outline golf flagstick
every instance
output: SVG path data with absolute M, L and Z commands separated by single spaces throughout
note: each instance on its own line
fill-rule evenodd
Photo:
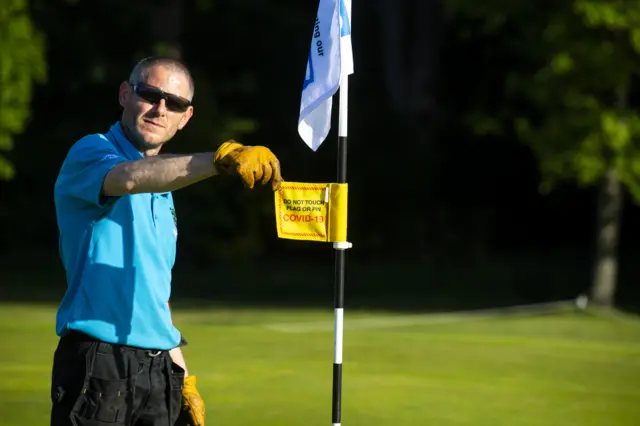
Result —
M 334 351 L 332 405 L 332 425 L 336 426 L 341 424 L 342 384 L 342 366 L 344 322 L 344 293 L 346 262 L 346 249 L 351 248 L 351 243 L 345 242 L 333 242 L 335 257 L 334 322 Z M 337 167 L 337 183 L 347 183 L 347 154 L 348 112 L 348 75 L 343 75 L 339 93 L 339 125 Z
M 332 400 L 332 426 L 340 426 L 342 421 L 342 384 L 344 317 L 344 295 L 346 264 L 346 250 L 352 247 L 350 242 L 334 242 L 333 246 L 335 257 L 334 319 L 334 346 Z M 353 64 L 351 48 L 351 0 L 339 0 L 341 63 L 342 68 L 339 92 L 339 116 L 337 154 L 337 184 L 347 184 L 348 110 L 348 86 L 349 74 L 353 72 Z M 350 68 L 344 66 L 345 60 L 350 62 Z M 343 51 L 348 49 L 348 53 Z
M 341 426 L 343 340 L 344 326 L 344 299 L 346 252 L 352 245 L 347 239 L 347 164 L 348 76 L 354 72 L 351 38 L 351 0 L 319 0 L 317 16 L 315 21 L 302 91 L 298 124 L 300 138 L 315 152 L 327 137 L 331 127 L 331 115 L 333 97 L 339 89 L 339 117 L 337 149 L 337 183 L 284 182 L 275 194 L 276 226 L 279 238 L 329 242 L 333 243 L 335 260 L 334 307 L 334 339 L 332 405 L 332 426 Z

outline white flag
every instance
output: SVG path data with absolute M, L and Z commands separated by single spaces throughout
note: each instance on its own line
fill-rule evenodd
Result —
M 301 138 L 313 151 L 317 150 L 327 136 L 331 127 L 331 118 L 332 98 L 339 88 L 341 79 L 353 73 L 353 62 L 351 42 L 351 0 L 320 0 L 312 37 L 310 53 L 308 57 L 307 68 L 302 91 L 298 129 Z

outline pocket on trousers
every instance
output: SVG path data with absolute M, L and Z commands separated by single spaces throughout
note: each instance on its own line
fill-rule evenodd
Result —
M 179 390 L 181 393 L 184 386 L 185 373 L 184 369 L 177 364 L 172 361 L 171 364 L 171 370 L 169 376 L 170 380 L 170 384 L 171 390 Z
M 105 380 L 91 377 L 87 387 L 83 388 L 71 414 L 74 424 L 78 426 L 89 426 L 110 424 L 115 425 L 124 425 L 127 417 L 127 399 L 130 393 L 129 379 L 117 380 Z
M 67 340 L 60 340 L 54 354 L 53 367 L 52 371 L 50 396 L 51 400 L 51 425 L 70 425 L 69 418 L 79 396 L 85 379 L 86 371 L 85 365 L 87 354 L 93 348 L 93 343 L 71 343 Z
M 182 410 L 182 393 L 184 386 L 185 373 L 183 368 L 172 362 L 171 363 L 171 370 L 169 373 L 170 401 L 169 402 L 171 409 L 171 424 L 175 424 Z

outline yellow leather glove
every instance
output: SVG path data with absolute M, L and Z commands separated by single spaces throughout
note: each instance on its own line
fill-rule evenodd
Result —
M 233 175 L 239 175 L 246 187 L 253 188 L 256 183 L 265 184 L 271 180 L 273 191 L 279 190 L 282 180 L 279 161 L 273 153 L 267 148 L 263 146 L 245 146 L 232 140 L 224 143 L 219 147 L 214 156 L 214 163 L 217 169 L 221 172 Z
M 182 394 L 182 412 L 185 416 L 184 423 L 193 426 L 204 426 L 205 422 L 205 407 L 204 402 L 196 388 L 196 376 L 191 375 L 184 378 L 184 386 Z

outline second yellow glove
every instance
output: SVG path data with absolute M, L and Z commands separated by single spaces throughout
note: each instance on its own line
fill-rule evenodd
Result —
M 181 419 L 175 424 L 183 424 L 191 426 L 204 426 L 205 422 L 205 407 L 204 402 L 196 388 L 196 376 L 187 376 L 184 380 L 184 386 L 182 394 L 182 408 Z

